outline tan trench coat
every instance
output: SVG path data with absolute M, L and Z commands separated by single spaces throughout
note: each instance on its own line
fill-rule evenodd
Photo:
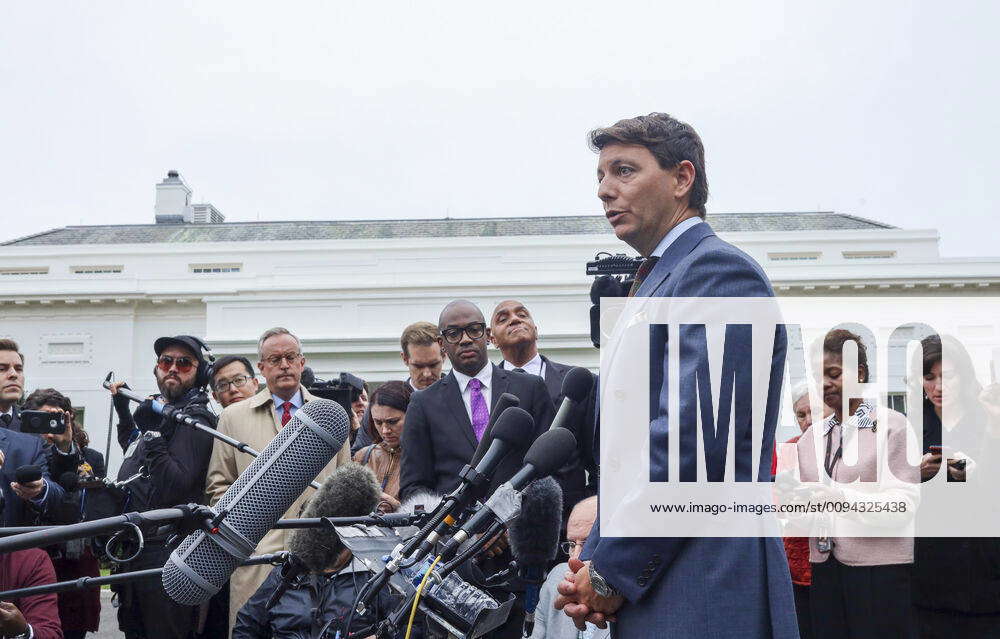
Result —
M 274 412 L 271 392 L 265 387 L 253 397 L 229 406 L 222 412 L 218 424 L 218 431 L 246 443 L 261 452 L 277 434 L 280 427 L 280 422 Z M 236 479 L 253 461 L 252 457 L 221 441 L 215 441 L 207 475 L 206 490 L 210 505 L 214 505 Z M 269 565 L 243 567 L 237 569 L 231 578 L 230 593 L 229 627 L 231 632 L 239 609 L 256 591 L 273 568 Z M 274 553 L 286 549 L 287 530 L 270 530 L 258 544 L 254 554 Z M 315 479 L 321 482 L 339 466 L 351 461 L 349 441 Z M 315 491 L 310 487 L 285 512 L 283 518 L 298 517 L 303 502 Z M 300 386 L 304 402 L 317 399 Z

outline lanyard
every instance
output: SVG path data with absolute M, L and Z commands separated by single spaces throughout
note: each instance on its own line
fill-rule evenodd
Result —
M 832 427 L 826 439 L 826 447 L 824 465 L 827 472 L 827 476 L 833 480 L 834 470 L 839 460 L 841 459 L 843 450 L 843 429 L 841 425 L 840 435 L 837 449 L 834 453 L 831 460 L 832 434 L 833 429 Z

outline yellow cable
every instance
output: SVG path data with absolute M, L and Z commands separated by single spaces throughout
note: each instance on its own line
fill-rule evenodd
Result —
M 429 568 L 425 573 L 416 591 L 414 601 L 412 605 L 406 632 L 405 639 L 410 639 L 411 634 L 416 612 L 417 611 L 418 603 L 425 585 L 434 568 L 442 558 L 439 554 L 435 559 Z

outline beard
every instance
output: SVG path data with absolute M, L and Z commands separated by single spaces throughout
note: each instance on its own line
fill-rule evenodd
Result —
M 168 403 L 173 403 L 182 397 L 193 385 L 193 383 L 187 383 L 179 382 L 176 378 L 172 378 L 176 383 L 168 386 L 166 382 L 168 378 L 163 378 L 157 377 L 157 382 L 160 393 Z

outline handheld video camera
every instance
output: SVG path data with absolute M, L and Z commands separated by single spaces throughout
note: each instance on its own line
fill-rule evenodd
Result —
M 364 380 L 350 373 L 342 372 L 337 379 L 326 381 L 314 377 L 307 379 L 308 375 L 304 372 L 303 377 L 310 384 L 304 384 L 309 392 L 315 396 L 334 401 L 341 405 L 350 416 L 352 405 L 360 396 L 364 389 Z

